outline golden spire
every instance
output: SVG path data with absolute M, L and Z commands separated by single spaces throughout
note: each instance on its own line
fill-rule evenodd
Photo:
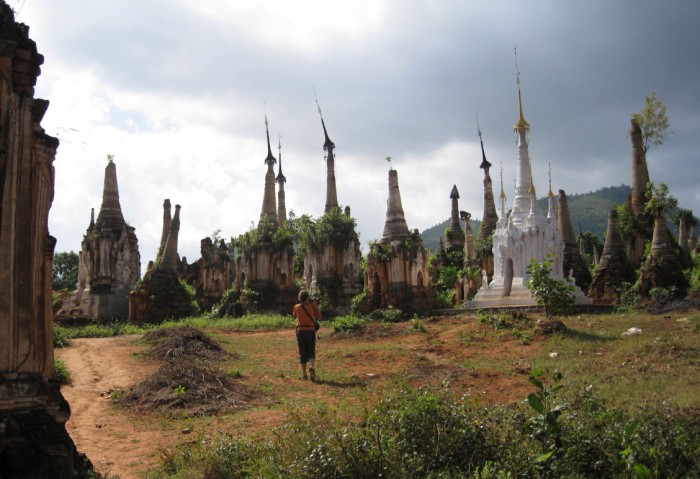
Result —
M 520 83 L 520 75 L 517 60 L 517 50 L 518 49 L 514 48 L 515 55 L 516 69 L 516 81 L 518 88 L 519 115 L 518 120 L 514 126 L 514 130 L 522 129 L 529 130 L 530 126 L 524 118 L 522 104 L 521 92 Z
M 529 193 L 533 195 L 537 194 L 536 193 L 532 173 L 532 165 L 531 158 L 529 159 L 530 173 L 530 186 L 528 192 Z
M 501 186 L 500 195 L 500 199 L 505 200 L 506 198 L 506 196 L 504 192 L 503 179 L 503 169 L 502 162 L 501 160 L 500 179 Z
M 549 167 L 549 190 L 548 195 L 550 198 L 554 196 L 553 191 L 552 193 L 552 188 L 551 183 L 552 185 L 551 176 L 551 163 L 548 163 Z

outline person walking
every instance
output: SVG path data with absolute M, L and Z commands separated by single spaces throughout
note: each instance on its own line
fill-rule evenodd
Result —
M 315 302 L 311 300 L 307 290 L 301 290 L 298 295 L 299 303 L 294 306 L 292 315 L 297 319 L 296 333 L 302 377 L 301 379 L 305 380 L 310 378 L 313 383 L 316 380 L 315 367 L 315 354 L 316 332 L 319 328 L 318 321 L 321 317 L 320 312 Z M 309 376 L 307 376 L 307 362 L 309 366 Z

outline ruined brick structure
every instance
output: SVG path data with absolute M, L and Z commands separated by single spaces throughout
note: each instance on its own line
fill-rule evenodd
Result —
M 318 291 L 336 301 L 342 302 L 360 293 L 363 287 L 361 276 L 361 254 L 359 242 L 356 233 L 343 244 L 326 243 L 317 251 L 308 252 L 303 258 L 302 286 L 314 292 Z M 321 119 L 324 136 L 323 148 L 326 153 L 325 158 L 327 168 L 326 199 L 324 215 L 338 214 L 340 208 L 337 198 L 336 180 L 334 167 L 335 157 L 334 153 L 335 145 L 328 136 L 326 126 L 319 107 L 318 109 Z M 350 217 L 350 209 L 347 205 L 344 210 L 345 216 Z
M 162 255 L 151 266 L 140 283 L 133 290 L 129 296 L 129 321 L 136 323 L 159 323 L 169 318 L 177 319 L 195 314 L 198 310 L 193 303 L 195 298 L 180 280 L 180 263 L 177 249 L 180 224 L 180 205 L 176 205 L 174 215 L 170 219 L 170 200 L 164 200 L 164 229 L 168 223 L 168 233 L 162 249 Z
M 184 268 L 182 275 L 185 281 L 195 288 L 197 301 L 203 311 L 208 311 L 221 300 L 223 293 L 232 286 L 234 278 L 233 264 L 230 250 L 223 239 L 216 243 L 209 237 L 201 239 L 200 246 L 201 258 Z
M 634 272 L 628 261 L 618 226 L 618 215 L 616 210 L 612 209 L 609 214 L 604 246 L 602 254 L 594 273 L 588 295 L 593 300 L 594 304 L 613 305 L 619 301 L 619 290 L 623 283 L 634 281 Z
M 390 305 L 405 310 L 430 310 L 434 305 L 434 294 L 430 284 L 428 256 L 417 230 L 410 234 L 405 218 L 400 195 L 397 170 L 389 170 L 388 182 L 389 194 L 384 230 L 381 241 L 373 245 L 367 257 L 366 274 L 366 302 L 369 309 L 385 308 Z
M 638 281 L 639 285 L 639 291 L 642 297 L 648 297 L 652 288 L 675 288 L 676 294 L 681 297 L 685 295 L 688 285 L 679 260 L 675 253 L 672 238 L 663 215 L 659 212 L 655 218 L 652 242 L 650 252 L 640 268 Z
M 576 284 L 583 292 L 587 291 L 591 283 L 591 274 L 587 264 L 581 254 L 580 248 L 577 242 L 574 232 L 565 191 L 560 189 L 558 199 L 558 225 L 564 244 L 563 273 L 566 278 L 572 273 Z
M 140 257 L 135 229 L 126 223 L 120 205 L 115 162 L 110 157 L 105 170 L 102 204 L 96 221 L 94 217 L 94 210 L 92 210 L 90 224 L 83 238 L 79 255 L 78 282 L 76 288 L 62 306 L 57 314 L 57 318 L 70 317 L 127 318 L 128 314 L 128 295 L 140 277 Z
M 78 454 L 64 426 L 70 415 L 70 408 L 61 395 L 59 385 L 53 380 L 54 372 L 52 309 L 51 305 L 52 261 L 55 239 L 48 234 L 48 216 L 54 193 L 54 159 L 59 143 L 57 139 L 46 134 L 40 123 L 48 107 L 48 101 L 34 98 L 34 87 L 44 58 L 28 35 L 28 26 L 14 22 L 14 13 L 5 2 L 0 1 L 0 286 L 0 418 L 0 476 L 4 479 L 77 477 L 89 468 L 89 462 Z
M 262 293 L 266 300 L 273 301 L 281 293 L 290 292 L 294 286 L 294 251 L 291 241 L 286 241 L 282 244 L 273 244 L 273 233 L 279 228 L 279 213 L 275 199 L 275 185 L 276 181 L 280 183 L 281 192 L 286 178 L 280 173 L 276 179 L 274 172 L 274 166 L 277 162 L 271 151 L 267 116 L 265 120 L 268 153 L 264 162 L 267 166 L 262 207 L 257 229 L 258 240 L 255 244 L 239 247 L 237 252 L 236 267 L 236 284 L 239 289 L 248 287 Z
M 478 230 L 476 240 L 476 250 L 480 263 L 481 269 L 486 271 L 489 282 L 493 276 L 494 268 L 492 246 L 493 248 L 492 235 L 495 230 L 498 220 L 493 191 L 492 180 L 490 176 L 490 167 L 493 165 L 487 161 L 484 148 L 481 132 L 479 127 L 478 133 L 480 140 L 482 155 L 482 161 L 479 167 L 484 170 L 484 177 L 483 181 L 484 189 L 484 209 L 481 223 Z
M 645 231 L 644 225 L 645 221 L 644 216 L 644 210 L 646 203 L 646 199 L 645 195 L 647 186 L 650 180 L 645 153 L 643 147 L 643 137 L 641 129 L 636 119 L 632 118 L 629 133 L 632 145 L 632 191 L 630 197 L 627 201 L 626 207 L 630 208 L 633 215 L 637 222 L 627 242 L 626 249 L 628 258 L 631 264 L 635 267 L 639 266 L 643 258 L 645 245 L 647 241 L 651 238 L 648 231 Z
M 465 234 L 460 224 L 458 200 L 460 196 L 455 184 L 450 192 L 451 206 L 450 224 L 446 231 L 446 243 L 445 245 L 448 252 L 463 254 L 465 243 Z M 461 258 L 459 263 L 462 263 Z

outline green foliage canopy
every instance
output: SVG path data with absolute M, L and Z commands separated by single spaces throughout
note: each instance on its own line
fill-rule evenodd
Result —
M 662 145 L 665 141 L 670 131 L 669 128 L 670 124 L 666 112 L 666 108 L 663 102 L 663 98 L 657 98 L 655 90 L 650 95 L 645 98 L 645 106 L 640 112 L 633 114 L 633 118 L 636 119 L 641 129 L 643 138 L 643 150 L 646 154 L 650 148 Z
M 79 262 L 79 255 L 71 250 L 70 252 L 59 252 L 54 254 L 53 262 L 52 281 L 53 290 L 73 289 L 77 283 Z

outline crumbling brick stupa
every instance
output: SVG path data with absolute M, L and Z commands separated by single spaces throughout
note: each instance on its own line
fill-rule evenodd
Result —
M 381 241 L 373 244 L 367 258 L 365 279 L 366 283 L 366 296 L 361 307 L 367 311 L 380 308 L 385 308 L 390 305 L 406 311 L 427 311 L 435 307 L 435 295 L 430 283 L 428 256 L 418 231 L 409 232 L 402 205 L 398 180 L 398 171 L 390 169 L 388 173 L 389 195 L 384 229 Z
M 307 252 L 304 256 L 302 282 L 303 287 L 314 292 L 319 292 L 335 302 L 342 302 L 360 293 L 363 288 L 361 261 L 362 255 L 360 250 L 359 237 L 354 230 L 342 241 L 333 242 L 329 241 L 322 244 L 318 250 Z M 338 218 L 341 214 L 350 219 L 350 207 L 346 206 L 341 213 L 337 197 L 335 169 L 335 145 L 328 136 L 326 126 L 319 107 L 324 135 L 324 143 L 323 148 L 326 153 L 326 201 L 323 215 L 329 218 Z
M 233 268 L 231 252 L 223 239 L 216 243 L 209 237 L 202 239 L 200 243 L 201 258 L 186 267 L 182 277 L 195 288 L 197 300 L 202 310 L 208 311 L 220 301 L 224 292 L 232 286 L 235 274 Z
M 126 223 L 120 205 L 116 168 L 116 164 L 110 155 L 105 171 L 102 204 L 96 221 L 92 210 L 90 222 L 82 241 L 79 255 L 78 282 L 76 287 L 57 313 L 57 319 L 82 317 L 99 318 L 127 318 L 129 309 L 128 296 L 140 277 L 140 257 L 135 228 Z
M 59 143 L 57 139 L 46 134 L 40 123 L 48 107 L 48 101 L 34 98 L 34 88 L 44 58 L 28 35 L 28 26 L 15 22 L 12 10 L 4 1 L 0 0 L 0 133 L 0 417 L 0 477 L 7 479 L 31 478 L 46 479 L 84 477 L 91 468 L 86 458 L 78 453 L 64 426 L 70 415 L 70 409 L 54 379 L 54 366 L 51 294 L 53 252 L 56 241 L 48 232 L 48 216 L 54 193 L 54 160 Z
M 593 276 L 588 296 L 593 300 L 594 304 L 607 305 L 614 305 L 619 301 L 621 289 L 624 283 L 630 283 L 634 281 L 634 272 L 628 260 L 618 226 L 618 215 L 616 210 L 612 209 L 609 214 L 604 246 L 602 254 Z
M 142 280 L 136 286 L 129 296 L 129 321 L 136 323 L 159 323 L 167 319 L 175 319 L 197 314 L 200 310 L 194 300 L 195 296 L 194 291 L 180 279 L 180 261 L 178 253 L 178 241 L 180 226 L 180 205 L 176 205 L 174 216 L 170 217 L 170 202 L 167 198 L 164 202 L 163 229 L 163 235 L 167 232 L 166 239 L 162 241 L 155 261 L 149 265 L 149 269 Z
M 282 173 L 280 164 L 279 175 L 275 176 L 274 165 L 278 163 L 271 150 L 267 115 L 265 121 L 268 154 L 263 163 L 268 167 L 265 176 L 263 199 L 259 222 L 255 230 L 241 236 L 236 253 L 236 285 L 238 289 L 249 288 L 259 293 L 264 307 L 269 307 L 276 303 L 280 303 L 280 309 L 289 310 L 295 301 L 294 284 L 294 249 L 290 238 L 284 238 L 279 242 L 273 241 L 274 234 L 280 227 L 279 223 L 286 212 L 284 201 L 284 183 L 286 179 Z M 280 209 L 277 208 L 275 196 L 275 183 L 280 183 Z

